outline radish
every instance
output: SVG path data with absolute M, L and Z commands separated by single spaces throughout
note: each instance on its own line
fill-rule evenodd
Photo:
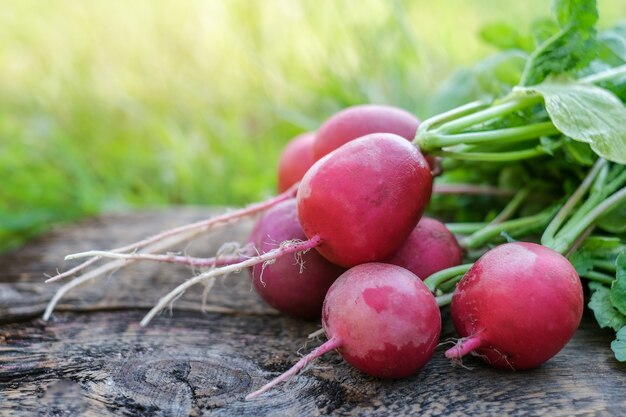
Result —
M 372 134 L 350 142 L 316 162 L 305 175 L 300 184 L 297 195 L 299 220 L 307 237 L 319 236 L 322 242 L 316 249 L 330 262 L 346 267 L 354 266 L 362 263 L 382 260 L 393 253 L 406 239 L 419 220 L 429 201 L 432 189 L 432 176 L 424 157 L 411 143 L 394 134 Z
M 383 105 L 358 105 L 342 110 L 331 117 L 320 127 L 313 144 L 313 152 L 315 161 L 348 142 L 357 138 L 374 133 L 392 133 L 400 136 L 410 141 L 414 140 L 420 121 L 414 115 L 400 108 Z
M 423 280 L 434 273 L 461 264 L 462 258 L 462 250 L 453 234 L 448 230 L 444 224 L 433 218 L 423 217 L 400 248 L 391 256 L 387 258 L 385 262 L 404 267 L 412 272 Z
M 498 246 L 484 254 L 471 268 L 458 284 L 452 299 L 451 312 L 455 328 L 463 338 L 452 348 L 445 352 L 447 358 L 459 358 L 473 351 L 492 366 L 503 369 L 520 370 L 537 367 L 558 353 L 572 337 L 580 322 L 583 310 L 583 291 L 577 272 L 567 259 L 559 253 L 538 244 L 518 242 Z
M 346 270 L 333 264 L 326 260 L 317 252 L 313 250 L 302 254 L 298 262 L 292 257 L 283 257 L 268 265 L 256 265 L 252 267 L 251 275 L 254 288 L 264 300 L 273 307 L 282 312 L 291 316 L 307 319 L 319 318 L 321 314 L 323 301 L 328 289 L 337 278 Z M 291 239 L 306 239 L 298 220 L 295 199 L 291 199 L 269 209 L 258 221 L 250 236 L 249 240 L 259 252 L 265 252 L 279 246 L 280 242 Z
M 171 247 L 182 242 L 190 240 L 199 235 L 244 218 L 249 217 L 264 211 L 271 207 L 295 196 L 297 186 L 295 185 L 284 192 L 263 202 L 256 203 L 232 212 L 227 213 L 201 221 L 170 229 L 131 244 L 106 251 L 89 251 L 67 256 L 66 259 L 74 259 L 88 257 L 89 259 L 74 267 L 64 272 L 60 272 L 50 278 L 45 282 L 54 282 L 73 275 L 84 270 L 103 258 L 118 258 L 121 254 L 123 259 L 116 259 L 85 273 L 62 286 L 58 289 L 46 307 L 43 317 L 44 322 L 49 319 L 56 305 L 67 292 L 89 281 L 141 259 L 131 259 L 137 255 L 136 250 L 142 250 L 141 256 L 146 256 Z M 133 254 L 123 253 L 131 250 Z M 126 259 L 124 255 L 133 255 Z
M 320 128 L 313 141 L 313 158 L 317 160 L 343 145 L 357 138 L 374 133 L 391 133 L 402 137 L 411 142 L 415 137 L 421 121 L 412 114 L 400 108 L 384 105 L 357 105 L 343 110 L 330 117 Z M 438 175 L 442 172 L 439 158 L 423 154 L 434 175 Z
M 279 159 L 278 174 L 278 191 L 282 192 L 286 190 L 291 186 L 301 180 L 305 173 L 314 164 L 313 151 L 313 143 L 315 139 L 315 132 L 308 132 L 297 136 L 290 141 L 285 147 Z
M 315 163 L 305 175 L 298 188 L 297 197 L 299 221 L 308 239 L 304 241 L 291 239 L 283 242 L 276 248 L 243 261 L 201 273 L 179 285 L 160 299 L 140 323 L 145 326 L 160 312 L 191 286 L 262 263 L 271 262 L 287 254 L 302 252 L 315 248 L 329 261 L 340 266 L 349 267 L 367 262 L 380 260 L 392 254 L 406 239 L 419 220 L 429 200 L 432 189 L 432 176 L 424 157 L 411 143 L 400 137 L 392 134 L 373 134 L 350 142 Z M 93 256 L 93 251 L 72 256 Z M 59 297 L 55 297 L 49 305 L 54 306 Z M 105 256 L 99 251 L 97 256 Z
M 372 376 L 384 378 L 401 378 L 411 375 L 423 367 L 432 356 L 439 340 L 441 328 L 441 317 L 436 300 L 422 281 L 409 271 L 394 265 L 379 263 L 369 263 L 353 267 L 340 276 L 329 290 L 324 302 L 322 322 L 328 341 L 303 358 L 289 370 L 246 398 L 252 399 L 279 383 L 296 374 L 314 359 L 336 348 L 345 360 L 358 369 Z

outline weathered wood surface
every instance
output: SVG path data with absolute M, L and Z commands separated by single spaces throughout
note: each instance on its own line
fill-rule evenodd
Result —
M 564 415 L 626 416 L 626 367 L 613 359 L 609 347 L 611 336 L 597 328 L 588 313 L 571 343 L 557 356 L 538 370 L 512 373 L 493 370 L 471 358 L 464 363 L 472 370 L 452 366 L 442 355 L 445 346 L 440 347 L 429 364 L 416 376 L 400 381 L 384 381 L 366 377 L 343 362 L 337 353 L 329 354 L 304 373 L 254 401 L 244 402 L 244 396 L 296 362 L 299 351 L 307 351 L 318 342 L 306 342 L 306 335 L 320 327 L 317 323 L 301 322 L 280 316 L 263 304 L 251 290 L 247 274 L 233 275 L 214 287 L 208 299 L 209 312 L 201 313 L 201 287 L 187 292 L 176 304 L 172 316 L 164 313 L 145 329 L 137 325 L 148 307 L 192 272 L 187 268 L 170 265 L 135 264 L 70 293 L 60 305 L 51 322 L 45 323 L 39 317 L 57 285 L 43 284 L 44 275 L 64 266 L 62 260 L 65 254 L 88 249 L 115 247 L 161 229 L 206 217 L 207 210 L 189 209 L 109 216 L 60 228 L 18 252 L 0 257 L 0 369 L 0 416 L 146 415 L 175 416 L 195 415 L 240 416 L 319 415 L 455 415 Z M 223 229 L 183 249 L 193 255 L 211 254 L 222 242 L 244 240 L 251 222 Z M 455 335 L 445 314 L 443 340 Z

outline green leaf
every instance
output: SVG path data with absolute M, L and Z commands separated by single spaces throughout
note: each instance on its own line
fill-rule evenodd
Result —
M 561 74 L 584 67 L 596 57 L 597 53 L 595 38 L 595 27 L 598 17 L 595 0 L 555 0 L 553 4 L 553 12 L 558 23 L 560 30 L 546 40 L 534 51 L 526 64 L 521 84 L 526 86 L 540 83 L 550 74 Z
M 544 152 L 549 155 L 553 156 L 556 149 L 560 147 L 561 143 L 558 139 L 546 137 L 541 137 L 540 140 L 539 145 Z
M 590 144 L 591 148 L 600 156 L 608 160 L 622 164 L 626 164 L 626 131 L 624 127 L 626 119 L 626 109 L 620 100 L 609 91 L 596 86 L 577 83 L 551 82 L 546 82 L 536 86 L 525 88 L 515 88 L 521 92 L 528 91 L 540 93 L 544 98 L 547 111 L 552 121 L 559 131 L 575 140 Z
M 622 244 L 619 238 L 615 237 L 591 236 L 585 240 L 582 249 L 588 251 L 593 252 L 595 256 L 609 256 L 614 255 L 619 252 L 622 247 Z
M 583 71 L 581 71 L 581 76 L 588 75 L 604 71 L 626 64 L 626 23 L 621 23 L 602 32 L 598 36 L 598 57 Z M 603 82 L 598 85 L 609 90 L 619 97 L 622 101 L 626 101 L 626 73 L 620 77 L 616 77 L 608 81 Z
M 584 250 L 579 249 L 573 254 L 569 258 L 570 262 L 574 267 L 579 275 L 583 274 L 593 269 L 593 263 L 592 258 L 588 252 Z
M 625 326 L 626 326 L 626 317 L 617 310 L 616 310 L 611 301 L 610 296 L 610 289 L 600 283 L 594 282 L 590 282 L 588 287 L 592 290 L 592 294 L 588 306 L 592 310 L 597 321 L 601 328 L 611 328 L 616 331 Z
M 613 66 L 618 66 L 626 63 L 626 23 L 622 23 L 603 31 L 598 35 L 599 59 Z
M 565 152 L 566 157 L 573 162 L 581 165 L 588 166 L 592 166 L 596 159 L 597 158 L 595 154 L 588 144 L 573 140 L 569 137 L 565 137 L 564 146 L 563 148 Z
M 611 344 L 611 348 L 613 351 L 617 360 L 621 362 L 626 362 L 626 325 L 617 332 L 616 338 Z
M 555 0 L 553 3 L 553 12 L 560 27 L 565 28 L 569 26 L 579 26 L 585 28 L 590 28 L 594 26 L 598 19 L 598 14 L 595 1 L 583 0 Z
M 535 20 L 531 25 L 531 32 L 537 46 L 543 43 L 559 31 L 559 27 L 554 20 L 548 18 L 544 18 Z
M 626 315 L 626 249 L 616 258 L 616 280 L 612 282 L 610 293 L 610 298 L 613 305 L 618 311 L 624 315 Z
M 481 38 L 487 43 L 501 49 L 519 49 L 531 52 L 534 46 L 532 38 L 528 36 L 524 36 L 519 33 L 515 27 L 503 22 L 495 22 L 484 26 L 479 33 Z

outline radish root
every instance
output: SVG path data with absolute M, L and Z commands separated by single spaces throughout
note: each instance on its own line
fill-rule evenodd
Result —
M 110 250 L 106 252 L 121 253 L 140 249 L 170 237 L 188 232 L 183 239 L 176 241 L 176 243 L 185 240 L 193 238 L 199 234 L 210 230 L 217 226 L 229 224 L 239 219 L 256 214 L 274 206 L 279 203 L 294 197 L 297 191 L 298 184 L 294 184 L 291 188 L 277 196 L 260 203 L 256 203 L 235 211 L 227 213 L 208 219 L 171 229 L 131 244 Z M 81 271 L 100 259 L 99 255 L 94 257 L 71 269 L 48 279 L 46 282 L 54 282 Z
M 228 224 L 242 218 L 256 214 L 294 197 L 297 191 L 298 184 L 294 184 L 291 188 L 275 197 L 260 203 L 253 204 L 247 207 L 209 219 L 170 229 L 161 233 L 126 246 L 113 249 L 109 251 L 94 251 L 71 255 L 65 259 L 73 259 L 86 256 L 92 257 L 79 265 L 46 280 L 47 283 L 57 281 L 81 271 L 104 257 L 115 257 L 122 258 L 107 263 L 74 279 L 58 289 L 46 307 L 43 317 L 44 322 L 49 319 L 55 307 L 63 296 L 72 289 L 81 285 L 104 274 L 115 270 L 134 262 L 155 256 L 157 260 L 168 262 L 173 259 L 180 263 L 186 263 L 195 266 L 202 266 L 203 261 L 209 266 L 222 263 L 219 259 L 207 259 L 178 257 L 170 255 L 154 255 L 153 253 L 165 250 L 175 245 L 192 239 L 201 233 L 208 231 L 215 227 Z M 145 249 L 142 253 L 122 254 L 127 251 L 135 251 L 141 248 Z M 227 264 L 241 259 L 227 258 L 223 262 Z M 124 256 L 113 256 L 119 254 Z M 201 264 L 194 264 L 195 261 Z
M 301 359 L 291 368 L 289 370 L 265 385 L 258 390 L 253 392 L 245 397 L 245 400 L 250 400 L 255 398 L 280 383 L 287 380 L 298 373 L 304 368 L 313 360 L 338 347 L 342 344 L 341 340 L 337 337 L 333 337 Z
M 316 236 L 306 241 L 289 241 L 283 242 L 280 247 L 260 255 L 245 260 L 245 261 L 210 270 L 189 279 L 164 296 L 159 301 L 142 320 L 140 324 L 144 327 L 162 310 L 187 289 L 194 285 L 211 278 L 227 274 L 234 272 L 238 272 L 245 268 L 266 262 L 287 254 L 306 251 L 317 246 L 322 242 L 320 236 Z
M 207 258 L 201 258 L 168 254 L 137 253 L 133 254 L 119 253 L 107 251 L 101 251 L 96 250 L 67 255 L 65 259 L 68 260 L 86 257 L 96 257 L 103 258 L 120 259 L 136 261 L 148 261 L 170 263 L 179 264 L 203 268 L 226 265 L 243 261 L 248 258 L 242 255 L 226 255 Z

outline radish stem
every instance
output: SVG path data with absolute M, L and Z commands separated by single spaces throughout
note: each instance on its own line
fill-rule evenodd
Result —
M 533 158 L 539 156 L 545 155 L 546 151 L 540 147 L 535 147 L 517 151 L 501 152 L 464 152 L 442 151 L 433 151 L 429 152 L 430 155 L 453 159 L 473 161 L 505 162 Z
M 435 184 L 433 187 L 433 194 L 470 194 L 483 195 L 506 196 L 511 196 L 515 194 L 515 191 L 487 185 L 467 184 L 443 183 L 445 184 Z
M 577 190 L 574 192 L 548 225 L 543 233 L 541 241 L 544 245 L 553 240 L 556 233 L 559 228 L 563 223 L 573 208 L 581 199 L 593 183 L 599 172 L 607 163 L 607 161 L 603 159 L 598 159 Z
M 428 277 L 424 282 L 424 283 L 432 293 L 435 291 L 439 285 L 451 279 L 464 274 L 471 268 L 473 264 L 465 264 L 453 267 L 438 272 Z
M 540 95 L 530 95 L 524 97 L 508 100 L 494 106 L 466 116 L 461 117 L 453 121 L 445 123 L 436 130 L 442 133 L 454 133 L 462 131 L 467 128 L 475 126 L 501 116 L 507 115 L 531 105 L 539 103 L 543 100 Z
M 504 128 L 494 130 L 452 134 L 441 134 L 433 132 L 423 137 L 423 141 L 426 151 L 434 149 L 463 144 L 486 144 L 505 141 L 508 143 L 537 139 L 543 136 L 551 136 L 560 133 L 552 122 L 542 122 L 524 126 Z

